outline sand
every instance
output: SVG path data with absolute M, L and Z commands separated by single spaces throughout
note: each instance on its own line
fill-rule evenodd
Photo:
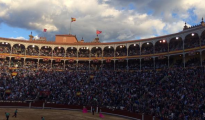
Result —
M 18 109 L 17 118 L 13 117 L 12 117 L 14 113 L 15 109 L 16 108 L 0 108 L 0 120 L 6 120 L 5 113 L 5 112 L 9 112 L 10 114 L 9 120 L 41 120 L 41 117 L 44 116 L 45 120 L 103 120 L 101 119 L 108 120 L 129 120 L 127 119 L 115 116 L 107 115 L 103 114 L 104 118 L 100 118 L 99 115 L 99 114 L 92 115 L 90 112 L 86 113 L 82 113 L 81 111 L 77 111 L 61 110 L 43 109 L 34 109 L 20 108 Z

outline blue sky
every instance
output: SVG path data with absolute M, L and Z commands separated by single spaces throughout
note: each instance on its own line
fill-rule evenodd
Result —
M 98 30 L 104 31 L 99 35 L 101 42 L 124 41 L 157 36 L 174 33 L 178 32 L 182 30 L 185 22 L 189 25 L 195 25 L 201 23 L 201 18 L 205 16 L 205 13 L 201 12 L 201 11 L 205 10 L 205 7 L 201 4 L 202 0 L 174 0 L 170 1 L 162 0 L 143 0 L 145 1 L 137 0 L 89 0 L 85 1 L 77 0 L 58 0 L 60 1 L 52 0 L 37 0 L 29 2 L 26 2 L 26 0 L 0 0 L 0 37 L 22 39 L 28 39 L 28 35 L 32 32 L 36 38 L 46 35 L 47 39 L 52 41 L 55 40 L 55 34 L 68 34 L 69 32 L 70 20 L 71 16 L 76 18 L 76 22 L 72 22 L 72 34 L 76 35 L 79 41 L 83 37 L 86 42 L 92 41 L 95 37 L 95 31 Z M 43 32 L 44 27 L 47 29 L 47 33 L 45 35 Z

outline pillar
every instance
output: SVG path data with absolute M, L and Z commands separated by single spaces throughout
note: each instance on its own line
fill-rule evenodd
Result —
M 64 60 L 64 71 L 65 69 L 65 64 L 66 60 Z
M 140 58 L 140 71 L 141 69 L 141 59 L 143 58 Z
M 128 58 L 127 61 L 127 70 L 129 70 L 128 62 Z
M 46 108 L 45 107 L 45 103 L 43 103 L 43 105 L 42 109 Z
M 52 67 L 53 60 L 51 60 L 51 70 L 53 66 Z M 53 53 L 52 52 L 52 54 L 53 54 Z
M 31 102 L 29 102 L 29 110 L 31 107 Z
M 185 67 L 185 54 L 183 54 L 183 59 L 184 69 Z
M 78 69 L 78 60 L 76 60 L 76 72 Z
M 37 69 L 39 69 L 39 60 L 40 62 L 39 58 L 37 64 Z
M 144 120 L 144 113 L 142 113 L 142 120 Z
M 153 57 L 154 67 L 154 71 L 155 69 L 155 57 Z
M 169 64 L 170 64 L 169 61 L 169 55 L 168 58 L 168 69 L 170 67 Z
M 9 67 L 11 67 L 11 57 L 9 57 Z
M 89 61 L 89 73 L 90 71 L 90 59 Z
M 26 58 L 24 58 L 24 62 L 22 67 L 26 66 L 25 65 Z
M 114 71 L 115 69 L 115 59 L 114 61 Z
M 200 51 L 200 66 L 201 68 L 203 66 L 202 61 L 203 63 L 202 55 L 202 51 Z

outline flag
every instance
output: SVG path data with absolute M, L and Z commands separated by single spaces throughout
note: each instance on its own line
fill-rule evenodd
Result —
M 48 29 L 44 29 L 44 32 L 48 31 L 46 30 Z
M 16 76 L 17 74 L 17 72 L 12 72 L 12 76 Z
M 103 32 L 98 30 L 97 29 L 96 34 L 101 34 Z
M 71 18 L 71 22 L 77 21 L 76 20 L 76 18 Z

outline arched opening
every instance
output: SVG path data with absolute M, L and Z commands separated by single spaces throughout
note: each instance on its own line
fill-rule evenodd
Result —
M 203 51 L 202 52 L 202 65 L 205 66 L 205 50 Z
M 205 31 L 203 31 L 201 35 L 201 46 L 204 46 L 205 44 Z
M 92 60 L 90 63 L 90 70 L 95 70 L 93 71 L 101 70 L 101 65 L 102 67 L 101 60 L 94 59 L 96 60 Z
M 76 64 L 78 63 L 72 59 L 68 60 L 65 61 L 65 68 L 66 70 L 76 70 Z M 77 49 L 76 49 L 77 50 Z M 77 52 L 77 51 L 76 52 Z
M 129 59 L 128 64 L 129 71 L 130 70 L 140 70 L 140 59 Z
M 170 41 L 169 46 L 169 51 L 173 51 L 182 50 L 183 48 L 183 42 L 181 37 L 174 37 L 176 38 L 172 38 Z
M 12 53 L 14 54 L 25 55 L 25 46 L 22 44 L 15 44 L 14 46 L 13 44 Z
M 39 62 L 39 69 L 44 70 L 50 70 L 51 68 L 51 60 L 47 59 L 40 59 Z
M 42 48 L 41 46 L 40 55 L 43 56 L 52 56 L 52 48 L 49 46 L 43 46 Z
M 116 52 L 115 53 L 116 57 L 123 56 L 127 56 L 127 49 L 125 45 L 121 45 L 116 47 Z
M 140 46 L 137 44 L 133 44 L 129 46 L 128 53 L 129 56 L 133 56 L 140 55 Z
M 102 49 L 99 47 L 93 47 L 91 50 L 91 57 L 102 57 Z
M 197 51 L 190 51 L 190 52 L 185 54 L 185 67 L 197 67 L 195 66 L 199 67 L 200 65 L 200 53 Z
M 127 61 L 123 59 L 119 59 L 115 61 L 115 70 L 122 70 L 122 71 L 127 69 Z
M 199 37 L 197 33 L 192 33 L 188 35 L 185 37 L 184 46 L 184 48 L 187 49 L 192 48 L 199 47 Z
M 11 51 L 11 45 L 9 43 L 5 42 L 0 42 L 0 53 L 10 53 Z
M 102 69 L 105 70 L 114 70 L 114 60 L 108 59 L 103 61 Z
M 164 69 L 168 68 L 168 57 L 166 56 L 159 56 L 155 58 L 155 69 Z
M 155 45 L 155 53 L 159 53 L 168 52 L 168 44 L 166 40 L 160 40 L 156 42 Z
M 36 59 L 31 59 L 27 58 L 25 62 L 25 67 L 29 69 L 37 69 L 38 60 Z
M 79 57 L 89 57 L 90 52 L 88 47 L 82 47 L 79 49 L 78 56 Z
M 1 57 L 0 60 L 0 64 L 1 62 L 0 67 L 4 68 L 2 67 L 9 67 L 9 57 L 3 56 L 5 57 Z
M 59 59 L 55 59 L 54 61 L 53 59 L 52 65 L 52 69 L 55 70 L 63 70 L 64 68 L 64 60 Z
M 141 70 L 150 70 L 154 69 L 154 65 L 153 58 L 146 57 L 148 58 L 143 58 L 141 61 Z
M 106 46 L 104 49 L 103 53 L 103 57 L 114 57 L 114 48 L 111 46 Z
M 66 57 L 77 57 L 77 48 L 73 47 L 68 47 L 66 53 Z
M 78 64 L 77 69 L 80 70 L 89 70 L 89 61 L 79 61 Z
M 59 46 L 60 47 L 55 47 L 53 51 L 53 56 L 56 57 L 64 57 L 65 53 L 65 49 L 64 48 Z
M 170 62 L 170 68 L 179 68 L 184 66 L 183 63 L 183 55 L 181 54 L 177 54 L 179 55 L 171 55 L 169 59 L 170 59 L 169 64 Z
M 26 50 L 26 55 L 37 56 L 39 55 L 39 47 L 35 45 L 29 45 Z
M 153 54 L 153 49 L 154 51 L 153 46 L 154 45 L 150 42 L 147 42 L 143 44 L 142 43 L 141 54 L 144 55 L 149 54 Z
M 10 67 L 18 68 L 22 68 L 24 64 L 22 63 L 24 63 L 24 59 L 19 57 L 13 57 L 11 58 Z

